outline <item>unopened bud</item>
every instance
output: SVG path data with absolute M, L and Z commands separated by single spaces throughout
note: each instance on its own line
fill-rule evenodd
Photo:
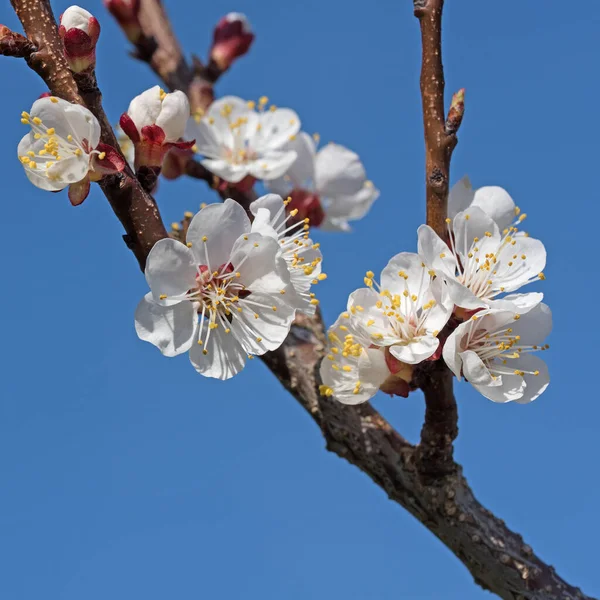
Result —
M 133 143 L 135 150 L 135 167 L 137 171 L 141 166 L 161 168 L 167 152 L 172 148 L 177 148 L 181 150 L 191 150 L 195 142 L 191 141 L 186 142 L 181 140 L 184 135 L 186 124 L 190 116 L 190 108 L 188 100 L 184 93 L 180 91 L 169 93 L 164 92 L 159 86 L 154 86 L 133 99 L 130 104 L 128 111 L 121 116 L 120 126 Z
M 75 73 L 80 73 L 87 70 L 92 70 L 95 66 L 96 60 L 95 49 L 100 33 L 100 25 L 94 16 L 86 10 L 78 6 L 70 6 L 60 17 L 59 35 L 63 41 L 65 53 L 70 69 Z
M 247 19 L 244 14 L 232 12 L 228 14 L 219 21 L 215 27 L 213 34 L 213 43 L 210 52 L 210 58 L 222 71 L 227 70 L 236 59 L 247 53 L 254 39 L 254 35 Z
M 464 103 L 465 89 L 463 88 L 453 95 L 451 104 L 445 126 L 445 130 L 448 135 L 455 134 L 458 130 L 461 124 L 463 118 L 465 106 Z
M 107 9 L 113 16 L 121 27 L 129 40 L 134 44 L 138 42 L 142 34 L 142 30 L 139 20 L 140 0 L 103 0 Z

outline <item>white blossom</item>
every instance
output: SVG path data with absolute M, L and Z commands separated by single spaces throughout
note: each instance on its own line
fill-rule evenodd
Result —
M 309 238 L 308 224 L 303 221 L 290 225 L 288 221 L 296 215 L 287 215 L 284 200 L 276 194 L 269 194 L 255 200 L 249 207 L 255 218 L 252 225 L 252 230 L 274 238 L 279 242 L 281 255 L 285 259 L 290 275 L 290 279 L 293 290 L 293 304 L 296 308 L 309 315 L 313 315 L 319 302 L 311 291 L 311 286 L 325 279 L 326 275 L 321 271 L 322 255 L 318 245 Z
M 350 295 L 347 306 L 351 328 L 374 345 L 388 347 L 391 354 L 398 360 L 408 364 L 416 364 L 431 357 L 439 347 L 438 335 L 447 322 L 452 312 L 453 305 L 441 280 L 434 278 L 419 256 L 413 253 L 400 253 L 392 258 L 381 273 L 380 286 L 374 281 L 374 275 L 370 270 L 365 278 L 366 288 L 358 289 Z
M 158 241 L 148 256 L 145 274 L 151 290 L 138 305 L 135 316 L 136 331 L 140 338 L 157 346 L 164 355 L 173 356 L 189 351 L 190 359 L 197 371 L 203 375 L 220 379 L 229 379 L 244 367 L 247 355 L 261 355 L 280 346 L 290 329 L 295 310 L 287 301 L 286 289 L 290 280 L 285 261 L 280 256 L 277 240 L 251 231 L 250 221 L 243 208 L 230 198 L 222 204 L 212 204 L 204 208 L 192 219 L 187 234 L 187 245 L 169 238 Z
M 312 226 L 318 226 L 323 229 L 349 231 L 350 227 L 348 222 L 364 217 L 380 193 L 367 178 L 365 169 L 358 155 L 340 144 L 329 143 L 317 151 L 315 139 L 303 131 L 292 140 L 288 141 L 284 148 L 297 153 L 298 157 L 283 177 L 267 182 L 267 186 L 271 191 L 292 199 L 289 209 L 299 209 L 301 218 L 310 217 Z
M 468 320 L 458 326 L 446 341 L 443 351 L 443 359 L 459 380 L 463 376 L 481 393 L 490 400 L 501 403 L 513 401 L 526 404 L 537 398 L 548 387 L 549 379 L 547 365 L 539 358 L 531 353 L 549 348 L 544 342 L 552 327 L 551 312 L 547 305 L 539 302 L 525 312 L 506 301 L 500 301 L 496 308 L 479 311 Z
M 296 159 L 296 152 L 289 150 L 281 150 L 282 146 L 299 131 L 300 121 L 297 114 L 292 110 L 285 108 L 276 108 L 266 109 L 267 99 L 263 97 L 259 101 L 257 111 L 254 104 L 233 96 L 227 96 L 213 102 L 204 116 L 197 115 L 190 119 L 187 131 L 189 136 L 196 139 L 195 151 L 204 156 L 202 164 L 213 173 L 229 183 L 238 183 L 248 175 L 260 180 L 267 180 L 282 176 Z
M 490 307 L 493 300 L 503 293 L 512 292 L 533 281 L 545 278 L 543 272 L 546 261 L 546 252 L 542 242 L 524 235 L 517 235 L 517 228 L 511 226 L 500 233 L 498 226 L 480 207 L 472 206 L 456 215 L 453 220 L 447 218 L 450 247 L 428 225 L 422 225 L 418 231 L 418 252 L 434 273 L 446 282 L 452 301 L 459 307 L 470 310 Z
M 59 191 L 69 186 L 69 198 L 73 204 L 80 204 L 89 193 L 90 180 L 97 181 L 105 174 L 119 171 L 124 168 L 124 162 L 114 149 L 100 142 L 100 125 L 95 116 L 85 107 L 70 103 L 60 98 L 52 96 L 39 99 L 34 103 L 30 111 L 21 113 L 21 123 L 31 126 L 31 131 L 23 137 L 18 146 L 18 156 L 30 181 L 37 187 L 49 191 Z

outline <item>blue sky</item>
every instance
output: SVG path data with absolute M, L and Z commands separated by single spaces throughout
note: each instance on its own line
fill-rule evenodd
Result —
M 198 377 L 185 357 L 166 359 L 134 335 L 133 312 L 147 285 L 120 237 L 121 229 L 97 187 L 83 206 L 72 209 L 65 194 L 47 194 L 29 185 L 16 158 L 16 146 L 24 131 L 18 117 L 45 88 L 20 60 L 1 58 L 0 62 L 2 131 L 3 234 L 0 238 L 3 276 L 0 324 L 3 333 L 0 414 L 0 564 L 0 597 L 12 600 L 196 599 L 325 600 L 451 599 L 479 600 L 490 596 L 474 585 L 468 572 L 444 546 L 357 470 L 327 451 L 311 420 L 257 360 L 227 384 Z M 499 515 L 567 579 L 592 595 L 600 594 L 597 566 L 598 447 L 596 441 L 600 407 L 593 391 L 599 329 L 593 296 L 599 199 L 597 183 L 597 37 L 600 3 L 575 11 L 567 1 L 463 0 L 447 3 L 444 46 L 448 99 L 460 86 L 467 89 L 467 110 L 453 164 L 453 181 L 468 173 L 475 185 L 503 185 L 528 215 L 529 232 L 545 242 L 549 256 L 546 281 L 531 288 L 544 291 L 556 319 L 547 358 L 552 380 L 548 391 L 531 406 L 494 405 L 463 383 L 456 386 L 461 422 L 456 454 L 479 499 Z M 276 105 L 296 108 L 306 129 L 358 151 L 382 195 L 352 235 L 314 234 L 322 243 L 329 280 L 319 287 L 325 318 L 332 323 L 368 268 L 378 272 L 395 252 L 416 250 L 416 229 L 424 218 L 423 149 L 418 78 L 420 53 L 418 25 L 408 0 L 333 1 L 167 2 L 175 27 L 188 51 L 205 55 L 212 26 L 228 10 L 246 11 L 258 36 L 252 51 L 218 84 L 217 91 L 252 98 L 267 94 Z M 108 112 L 115 123 L 133 96 L 156 82 L 151 72 L 126 56 L 127 44 L 97 0 L 84 4 L 102 21 L 98 71 Z M 201 183 L 179 181 L 162 183 L 157 197 L 167 223 L 215 198 Z M 408 438 L 416 442 L 423 417 L 423 399 L 416 393 L 408 399 L 377 397 L 376 406 Z M 0 21 L 16 29 L 18 21 L 3 2 Z M 69 5 L 55 2 L 57 14 Z

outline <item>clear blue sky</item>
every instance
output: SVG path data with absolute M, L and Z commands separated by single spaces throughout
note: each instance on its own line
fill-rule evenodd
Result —
M 183 357 L 168 360 L 135 336 L 132 314 L 147 285 L 120 237 L 121 229 L 97 186 L 82 208 L 71 208 L 65 194 L 44 193 L 28 184 L 15 155 L 23 129 L 18 117 L 44 89 L 37 76 L 16 59 L 1 58 L 2 172 L 2 372 L 0 410 L 0 597 L 9 600 L 199 599 L 316 600 L 479 600 L 488 597 L 449 551 L 361 473 L 326 450 L 317 428 L 258 360 L 227 384 L 201 378 Z M 552 380 L 549 390 L 531 406 L 498 406 L 477 395 L 466 383 L 457 386 L 461 430 L 455 451 L 476 494 L 568 579 L 593 595 L 600 594 L 597 555 L 599 502 L 597 425 L 600 415 L 596 388 L 598 320 L 594 301 L 599 210 L 597 33 L 600 22 L 600 2 L 578 10 L 565 0 L 483 2 L 482 0 L 447 1 L 444 48 L 448 97 L 461 86 L 467 89 L 467 110 L 453 164 L 453 181 L 467 172 L 475 185 L 504 185 L 528 215 L 529 231 L 547 244 L 549 259 L 543 290 L 556 318 L 548 359 Z M 416 229 L 423 220 L 423 149 L 418 87 L 419 35 L 409 0 L 328 0 L 239 2 L 165 0 L 186 49 L 205 56 L 213 23 L 228 10 L 247 11 L 257 34 L 256 46 L 218 85 L 217 92 L 255 98 L 265 93 L 278 105 L 296 108 L 307 130 L 357 150 L 382 194 L 367 218 L 356 225 L 354 235 L 320 235 L 329 279 L 319 288 L 326 319 L 332 322 L 368 268 L 378 272 L 395 252 L 416 250 Z M 115 123 L 133 96 L 156 82 L 149 70 L 126 57 L 127 45 L 98 0 L 84 4 L 102 20 L 98 70 L 107 108 Z M 180 181 L 161 184 L 158 200 L 168 223 L 214 197 L 202 184 Z M 416 393 L 408 399 L 379 397 L 374 404 L 405 435 L 415 442 L 423 419 L 423 399 Z M 5 1 L 0 7 L 0 22 L 18 27 Z M 69 4 L 55 2 L 57 14 Z

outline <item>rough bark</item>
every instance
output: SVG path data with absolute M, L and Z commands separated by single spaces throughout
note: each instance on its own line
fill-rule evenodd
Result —
M 323 354 L 325 340 L 323 320 L 318 314 L 312 318 L 301 316 L 295 322 L 285 343 L 277 350 L 266 355 L 264 361 L 281 383 L 307 411 L 322 431 L 328 449 L 358 467 L 386 492 L 389 498 L 410 512 L 442 541 L 470 571 L 478 584 L 506 600 L 562 600 L 591 599 L 559 577 L 553 567 L 546 565 L 522 539 L 476 500 L 458 465 L 452 460 L 452 441 L 456 434 L 456 406 L 452 393 L 452 383 L 445 371 L 424 372 L 421 384 L 427 401 L 426 420 L 420 446 L 412 446 L 369 404 L 351 407 L 319 395 L 318 367 Z M 423 67 L 422 84 L 427 153 L 427 192 L 428 222 L 438 230 L 445 216 L 450 151 L 457 141 L 444 133 L 443 76 L 441 69 L 441 0 L 415 0 L 415 11 L 421 21 L 423 36 Z M 11 0 L 29 38 L 38 50 L 27 59 L 30 66 L 42 76 L 52 93 L 74 102 L 84 102 L 62 56 L 56 26 L 48 0 Z M 142 267 L 152 245 L 166 233 L 152 197 L 145 193 L 129 169 L 123 176 L 108 178 L 102 184 L 103 190 L 126 230 L 126 238 Z M 142 0 L 143 23 L 147 40 L 154 40 L 155 49 L 149 62 L 168 87 L 189 90 L 197 78 L 197 69 L 183 66 L 182 54 L 159 0 Z M 100 90 L 82 90 L 82 95 L 103 126 L 103 138 L 110 144 L 114 138 L 102 109 Z M 198 170 L 201 179 L 211 179 Z M 206 101 L 196 99 L 197 106 Z

